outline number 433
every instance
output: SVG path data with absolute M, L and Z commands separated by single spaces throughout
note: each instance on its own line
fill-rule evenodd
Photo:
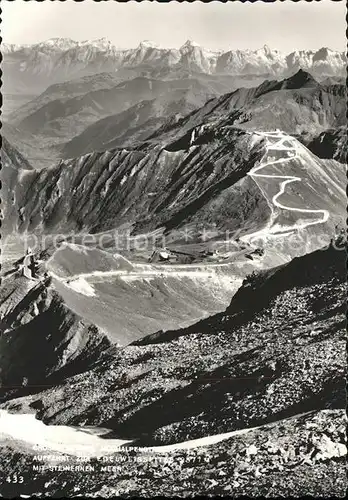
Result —
M 23 476 L 15 474 L 11 475 L 10 475 L 6 478 L 6 482 L 15 484 L 16 483 L 23 483 L 24 481 L 24 480 Z

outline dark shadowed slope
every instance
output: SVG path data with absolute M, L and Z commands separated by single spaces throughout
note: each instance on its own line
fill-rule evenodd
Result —
M 321 158 L 332 158 L 342 163 L 347 163 L 347 129 L 346 125 L 341 127 L 336 129 L 330 129 L 323 132 L 316 137 L 307 144 L 307 147 L 316 155 Z
M 30 180 L 35 178 L 35 172 L 30 164 L 17 149 L 12 146 L 5 137 L 2 137 L 1 156 L 1 167 L 0 177 L 2 186 L 1 190 L 2 206 L 2 225 L 1 229 L 3 236 L 12 231 L 15 223 L 20 217 L 20 209 L 23 203 L 23 198 Z
M 1 396 L 33 392 L 52 385 L 56 381 L 88 369 L 110 345 L 109 341 L 94 325 L 83 320 L 69 310 L 55 290 L 51 287 L 50 279 L 29 280 L 17 272 L 2 279 L 0 315 L 0 356 L 1 378 Z

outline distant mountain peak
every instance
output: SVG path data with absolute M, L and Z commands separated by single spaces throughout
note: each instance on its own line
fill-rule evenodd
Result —
M 192 40 L 188 39 L 182 46 L 181 49 L 187 49 L 196 47 L 200 47 L 200 45 Z
M 139 48 L 159 48 L 158 43 L 157 45 L 154 41 L 148 40 L 144 40 L 139 43 Z
M 315 81 L 311 74 L 308 72 L 300 68 L 291 78 L 291 79 L 306 80 L 311 80 Z
M 332 52 L 332 50 L 330 48 L 326 47 L 325 48 L 324 46 L 320 48 L 317 52 L 321 52 L 321 51 L 327 54 L 330 52 Z
M 271 57 L 271 58 L 279 55 L 279 51 L 275 49 L 272 49 L 266 44 L 260 48 L 255 51 L 251 51 L 249 52 L 253 52 L 262 56 Z
M 40 42 L 36 45 L 39 47 L 48 47 L 53 48 L 59 50 L 67 50 L 78 45 L 78 42 L 75 41 L 69 38 L 66 38 L 54 37 L 47 40 Z
M 333 55 L 333 51 L 326 47 L 322 47 L 314 54 L 313 59 L 314 63 L 316 61 L 324 60 L 331 56 L 332 53 Z
M 314 86 L 318 85 L 318 83 L 309 72 L 302 70 L 304 69 L 299 69 L 296 73 L 289 78 L 285 80 L 286 84 L 286 88 L 300 88 L 306 86 Z
M 92 42 L 103 42 L 112 43 L 105 37 L 100 37 L 102 38 L 94 39 L 93 38 Z
M 66 43 L 72 44 L 76 44 L 77 42 L 70 38 L 58 37 L 53 37 L 51 38 L 46 40 L 42 42 L 39 43 L 43 44 L 50 45 Z
M 91 43 L 91 45 L 101 50 L 110 50 L 113 46 L 113 45 L 110 40 L 109 41 L 106 37 L 102 37 L 102 38 L 92 40 L 90 43 Z M 88 45 L 88 41 L 87 41 L 82 44 L 84 45 Z
M 331 76 L 344 76 L 346 69 L 346 58 L 345 53 L 324 48 L 317 50 L 298 50 L 287 55 L 266 45 L 257 49 L 246 49 L 220 50 L 203 47 L 189 38 L 180 48 L 167 48 L 161 47 L 151 40 L 143 40 L 137 47 L 131 48 L 116 46 L 105 37 L 94 40 L 75 41 L 68 38 L 52 38 L 33 45 L 2 44 L 5 62 L 11 70 L 6 72 L 3 87 L 8 88 L 8 93 L 13 93 L 13 88 L 25 88 L 27 93 L 30 86 L 33 94 L 43 92 L 49 85 L 73 78 L 89 75 L 95 72 L 108 72 L 130 67 L 134 69 L 146 66 L 161 72 L 175 68 L 209 74 L 222 74 L 250 76 L 257 75 L 269 75 L 279 80 L 293 73 L 301 67 L 319 78 Z

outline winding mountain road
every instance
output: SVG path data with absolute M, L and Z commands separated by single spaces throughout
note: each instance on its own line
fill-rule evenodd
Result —
M 299 158 L 299 148 L 293 138 L 279 131 L 280 132 L 258 132 L 257 134 L 266 137 L 266 144 L 267 150 L 260 165 L 251 170 L 248 174 L 257 184 L 269 203 L 271 211 L 271 217 L 266 227 L 261 230 L 241 238 L 248 242 L 259 237 L 276 236 L 317 224 L 325 223 L 331 214 L 325 209 L 314 210 L 287 206 L 281 203 L 279 199 L 286 190 L 286 186 L 294 182 L 301 182 L 302 178 L 297 176 L 270 174 L 261 173 L 264 168 Z M 5 410 L 0 410 L 0 440 L 16 440 L 26 444 L 30 447 L 37 445 L 49 450 L 75 455 L 92 456 L 119 451 L 124 447 L 135 445 L 133 440 L 107 439 L 103 438 L 101 429 L 95 428 L 95 434 L 89 433 L 87 429 L 64 426 L 48 426 L 36 419 L 34 414 L 11 414 Z M 149 447 L 152 451 L 165 453 L 181 449 L 190 449 L 214 444 L 234 436 L 246 433 L 259 428 L 255 427 L 205 437 L 169 445 Z M 141 273 L 136 269 L 129 271 L 120 270 L 106 271 L 96 271 L 73 276 L 68 279 L 82 279 L 92 277 L 111 275 L 120 275 L 135 279 L 141 276 L 155 276 L 162 273 L 148 266 L 142 266 Z M 274 223 L 278 214 L 275 207 L 285 210 L 301 213 L 314 214 L 318 215 L 316 220 L 298 223 L 288 227 L 282 227 Z M 279 190 L 272 198 L 271 203 L 257 182 L 257 178 L 280 179 Z M 263 161 L 271 150 L 284 151 L 288 156 L 277 160 Z M 197 271 L 189 271 L 189 267 L 181 266 L 176 272 L 185 275 L 194 276 Z M 51 273 L 58 280 L 65 281 L 69 278 L 63 278 Z M 203 276 L 209 274 L 206 269 L 198 272 Z M 173 274 L 173 268 L 166 273 Z M 286 146 L 286 142 L 296 145 Z M 275 142 L 270 141 L 275 138 Z
M 287 185 L 294 182 L 301 182 L 302 178 L 295 176 L 258 173 L 262 170 L 273 165 L 285 163 L 299 158 L 298 152 L 299 148 L 295 145 L 290 147 L 283 144 L 286 142 L 292 144 L 293 138 L 279 131 L 275 132 L 257 132 L 256 134 L 266 138 L 266 146 L 267 150 L 262 160 L 260 165 L 251 170 L 248 174 L 256 183 L 268 202 L 268 199 L 262 188 L 257 181 L 257 178 L 286 179 L 280 184 L 278 193 L 275 194 L 269 204 L 271 212 L 271 217 L 267 224 L 263 229 L 242 237 L 241 240 L 249 243 L 253 240 L 260 239 L 264 237 L 275 236 L 292 233 L 297 230 L 305 228 L 309 226 L 324 223 L 327 221 L 330 215 L 329 211 L 325 209 L 314 210 L 287 206 L 278 201 L 280 197 L 285 191 Z M 278 215 L 274 207 L 294 212 L 313 214 L 321 214 L 316 220 L 299 223 L 295 223 L 292 227 L 282 227 L 274 223 Z M 286 152 L 289 156 L 271 161 L 263 161 L 271 150 L 282 151 Z M 270 139 L 276 139 L 276 142 L 271 142 Z
M 278 200 L 286 192 L 286 187 L 292 183 L 304 181 L 301 177 L 289 175 L 268 174 L 261 172 L 266 168 L 279 164 L 285 164 L 299 158 L 299 151 L 302 145 L 297 145 L 294 138 L 280 131 L 273 132 L 253 132 L 254 134 L 266 138 L 266 151 L 259 165 L 247 173 L 255 182 L 263 194 L 271 210 L 271 215 L 265 227 L 255 232 L 242 236 L 240 240 L 250 245 L 254 241 L 292 234 L 296 231 L 314 225 L 325 223 L 330 217 L 329 211 L 325 209 L 308 209 L 285 205 Z M 228 265 L 225 263 L 209 264 L 202 266 L 182 265 L 166 267 L 159 269 L 155 266 L 137 265 L 132 264 L 133 270 L 94 271 L 76 274 L 67 278 L 58 276 L 51 270 L 50 274 L 55 278 L 73 287 L 78 291 L 87 295 L 93 295 L 93 291 L 84 280 L 91 278 L 117 276 L 127 281 L 148 278 L 153 278 L 157 276 L 196 277 L 206 278 L 211 276 L 214 267 L 222 267 Z M 282 226 L 275 222 L 279 214 L 278 209 L 304 214 L 318 215 L 314 220 L 301 221 L 290 226 Z M 263 178 L 283 181 L 279 183 L 279 190 L 270 200 L 258 179 Z M 267 161 L 268 154 L 273 151 L 284 151 L 284 156 L 278 160 Z M 327 178 L 339 191 L 343 191 L 325 172 L 320 170 L 320 175 Z M 71 283 L 75 280 L 80 282 Z

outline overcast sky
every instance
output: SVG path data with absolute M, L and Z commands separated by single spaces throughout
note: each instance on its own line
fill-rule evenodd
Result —
M 212 2 L 206 5 L 200 2 L 188 3 L 129 2 L 122 4 L 111 0 L 99 3 L 89 0 L 79 3 L 72 0 L 39 2 L 19 0 L 12 1 L 4 0 L 0 3 L 2 8 L 2 35 L 5 43 L 33 43 L 54 37 L 67 37 L 77 40 L 81 40 L 106 37 L 118 47 L 136 47 L 141 40 L 151 40 L 164 47 L 180 47 L 188 38 L 207 48 L 218 49 L 256 49 L 266 44 L 273 48 L 288 52 L 298 49 L 316 49 L 324 46 L 339 50 L 345 50 L 345 1 L 322 0 L 308 3 L 304 1 L 297 3 L 290 1 L 270 3 Z

